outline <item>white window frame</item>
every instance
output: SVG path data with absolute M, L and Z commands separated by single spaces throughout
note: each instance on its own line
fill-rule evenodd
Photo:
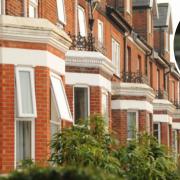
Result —
M 161 123 L 160 122 L 156 122 L 154 123 L 153 124 L 153 134 L 154 132 L 154 124 L 157 124 L 158 126 L 158 139 L 157 140 L 160 145 L 161 141 Z
M 104 25 L 102 21 L 98 19 L 98 42 L 100 46 L 103 46 L 104 40 Z
M 57 4 L 57 10 L 58 18 L 59 22 L 65 25 L 66 23 L 66 15 L 65 4 L 64 0 L 56 0 Z M 63 11 L 63 17 L 60 16 L 60 11 Z M 58 1 L 61 1 L 63 6 L 60 6 L 60 2 Z
M 69 105 L 65 90 L 64 85 L 62 81 L 61 77 L 56 74 L 52 72 L 50 73 L 51 83 L 52 93 L 53 91 L 52 95 L 54 95 L 54 98 L 56 102 L 55 102 L 58 112 L 59 118 L 65 120 L 72 122 L 73 121 Z M 61 114 L 61 108 L 63 107 L 59 107 L 57 101 L 57 97 L 58 99 L 56 92 L 55 94 L 54 87 L 52 82 L 52 78 L 54 78 L 58 79 L 61 85 L 63 94 L 64 95 L 64 99 L 66 103 L 66 107 L 68 111 L 68 115 L 70 117 L 66 118 L 68 117 L 64 117 L 67 116 L 67 115 L 64 116 L 64 115 Z
M 136 110 L 128 110 L 127 113 L 127 141 L 131 141 L 132 139 L 133 138 L 128 138 L 128 113 L 136 113 L 136 138 L 137 140 L 137 136 L 139 131 L 139 112 Z
M 78 8 L 78 19 L 79 27 L 79 31 L 80 35 L 84 37 L 87 36 L 87 32 L 86 19 L 85 9 L 79 5 L 78 6 L 77 10 Z M 79 17 L 79 11 L 82 11 L 84 17 L 82 18 L 84 18 L 84 22 L 83 23 L 85 32 L 82 32 L 81 25 L 82 22 L 80 22 Z
M 126 0 L 126 10 L 130 15 L 131 11 L 131 0 Z
M 0 0 L 0 15 L 4 15 L 6 10 L 4 9 L 6 8 L 5 5 L 5 0 Z
M 90 87 L 87 85 L 85 85 L 77 84 L 73 86 L 73 115 L 74 125 L 75 123 L 75 88 L 87 88 L 88 94 L 88 116 L 90 116 Z
M 16 90 L 17 94 L 17 102 L 18 108 L 17 113 L 18 111 L 18 117 L 26 118 L 33 117 L 33 118 L 37 117 L 36 99 L 35 92 L 35 84 L 34 69 L 30 67 L 16 67 L 16 84 L 17 92 Z M 22 102 L 21 104 L 22 100 L 21 93 L 20 78 L 19 73 L 21 71 L 29 72 L 30 73 L 31 89 L 32 99 L 33 113 L 31 114 L 27 114 L 23 113 L 22 108 L 23 110 L 22 106 Z
M 38 0 L 29 0 L 29 12 L 28 17 L 30 17 L 30 7 L 31 6 L 35 9 L 35 13 L 34 17 L 31 17 L 32 18 L 38 18 Z
M 17 168 L 17 163 L 16 154 L 17 154 L 16 149 L 16 145 L 17 141 L 16 143 L 17 138 L 16 133 L 16 122 L 19 121 L 30 121 L 31 123 L 31 157 L 32 161 L 36 162 L 35 161 L 35 119 L 33 118 L 15 118 L 15 122 L 14 125 L 15 123 L 14 132 L 15 133 L 14 140 L 15 143 L 14 148 L 14 167 Z
M 115 68 L 115 73 L 119 78 L 120 76 L 120 58 L 121 60 L 120 56 L 121 54 L 120 45 L 113 37 L 112 39 L 112 62 Z M 118 49 L 118 53 L 117 51 Z

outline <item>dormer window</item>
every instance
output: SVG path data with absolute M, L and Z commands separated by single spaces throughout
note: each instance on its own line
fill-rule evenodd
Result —
M 126 8 L 127 12 L 130 13 L 131 11 L 131 0 L 127 0 L 126 3 L 127 1 Z
M 66 22 L 65 9 L 65 5 L 64 0 L 57 0 L 57 5 L 58 19 L 60 23 L 65 24 Z
M 79 27 L 79 31 L 81 36 L 85 37 L 87 33 L 86 27 L 86 23 L 85 10 L 80 6 L 78 6 L 78 15 Z
M 36 18 L 38 17 L 38 0 L 30 0 L 29 3 L 29 17 Z

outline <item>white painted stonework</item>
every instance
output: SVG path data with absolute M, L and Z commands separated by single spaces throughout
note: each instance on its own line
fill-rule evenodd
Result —
M 175 110 L 175 106 L 169 101 L 165 99 L 154 99 L 153 102 L 153 109 L 159 111 L 157 110 L 163 111 L 161 110 L 166 110 L 171 113 L 173 113 Z
M 0 48 L 0 64 L 12 64 L 14 65 L 35 67 L 36 66 L 42 66 L 50 68 L 50 70 L 60 75 L 65 75 L 65 61 L 62 59 L 47 51 L 39 50 L 22 49 L 18 48 Z
M 162 122 L 172 124 L 172 117 L 166 114 L 153 114 L 153 121 L 156 122 L 161 122 L 164 123 Z
M 143 110 L 147 111 L 151 113 L 153 113 L 153 107 L 150 103 L 146 101 L 132 100 L 112 100 L 112 109 L 115 110 L 119 110 L 117 109 L 122 110 Z
M 69 85 L 82 85 L 93 86 L 97 86 L 101 87 L 106 90 L 110 92 L 111 92 L 111 82 L 112 81 L 108 80 L 99 74 L 82 73 L 76 73 L 66 72 L 65 77 L 65 83 Z
M 180 109 L 176 109 L 173 114 L 173 119 L 180 119 Z
M 180 130 L 180 123 L 174 123 L 173 121 L 172 126 L 173 127 L 171 128 L 176 129 Z
M 95 68 L 99 68 L 106 72 L 107 73 L 112 76 L 115 70 L 114 66 L 110 60 L 101 53 L 100 52 L 84 51 L 80 51 L 68 50 L 66 54 L 66 66 L 86 67 Z
M 70 37 L 66 34 L 66 32 L 56 26 L 46 19 L 39 18 L 35 18 L 17 17 L 13 16 L 1 15 L 0 18 L 0 39 L 3 40 L 17 41 L 24 42 L 28 42 L 45 43 L 50 45 L 65 53 L 66 53 L 69 48 L 71 41 Z
M 154 93 L 153 89 L 147 85 L 146 84 L 134 83 L 126 83 L 120 82 L 122 83 L 113 83 L 112 86 L 112 94 L 115 95 L 133 96 L 137 96 L 141 97 L 143 96 L 149 98 L 151 100 L 153 100 L 155 96 Z

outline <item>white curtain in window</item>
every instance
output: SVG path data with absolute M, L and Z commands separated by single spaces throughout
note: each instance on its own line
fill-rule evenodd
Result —
M 16 124 L 16 162 L 18 163 L 23 160 L 31 159 L 32 158 L 31 155 L 31 121 L 18 121 L 17 119 Z
M 84 9 L 82 7 L 78 6 L 78 15 L 79 27 L 80 35 L 84 37 L 85 35 L 86 37 L 86 21 Z
M 57 107 L 59 114 L 59 118 L 66 120 L 68 120 L 72 121 L 71 113 L 69 107 L 69 106 L 65 92 L 63 84 L 60 78 L 61 77 L 59 77 L 52 75 L 51 78 L 52 87 L 53 93 L 55 97 Z
M 21 71 L 19 72 L 20 82 L 21 97 L 22 109 L 22 113 L 25 114 L 33 114 L 33 110 L 32 93 L 32 89 L 31 85 L 30 72 L 26 71 Z
M 128 128 L 127 126 L 128 134 L 128 139 L 131 139 L 136 138 L 136 133 L 137 129 L 136 124 L 137 124 L 136 119 L 136 112 L 128 112 L 128 119 L 127 117 L 128 121 L 127 124 Z
M 65 7 L 64 0 L 57 0 L 57 4 L 58 18 L 60 22 L 65 23 Z

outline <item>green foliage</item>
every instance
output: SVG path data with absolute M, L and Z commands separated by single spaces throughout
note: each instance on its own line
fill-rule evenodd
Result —
M 9 177 L 1 179 L 4 180 L 85 180 L 83 179 L 90 180 L 107 180 L 105 179 L 112 180 L 117 180 L 117 177 L 107 174 L 101 170 L 97 169 L 89 168 L 81 168 L 73 167 L 59 168 L 53 169 L 55 168 L 42 169 L 44 168 L 36 168 L 38 167 L 34 168 L 27 169 L 21 172 L 15 171 L 17 172 L 12 173 Z
M 98 116 L 94 116 L 89 119 L 89 124 L 86 126 L 75 126 L 70 129 L 65 129 L 60 133 L 56 134 L 52 143 L 53 152 L 51 158 L 51 160 L 54 164 L 63 166 L 64 165 L 72 165 L 78 167 L 87 167 L 89 166 L 94 167 L 101 168 L 110 173 L 121 175 L 121 167 L 120 163 L 117 158 L 113 156 L 114 149 L 112 148 L 113 142 L 109 134 L 106 133 L 104 126 L 104 122 L 102 117 Z

